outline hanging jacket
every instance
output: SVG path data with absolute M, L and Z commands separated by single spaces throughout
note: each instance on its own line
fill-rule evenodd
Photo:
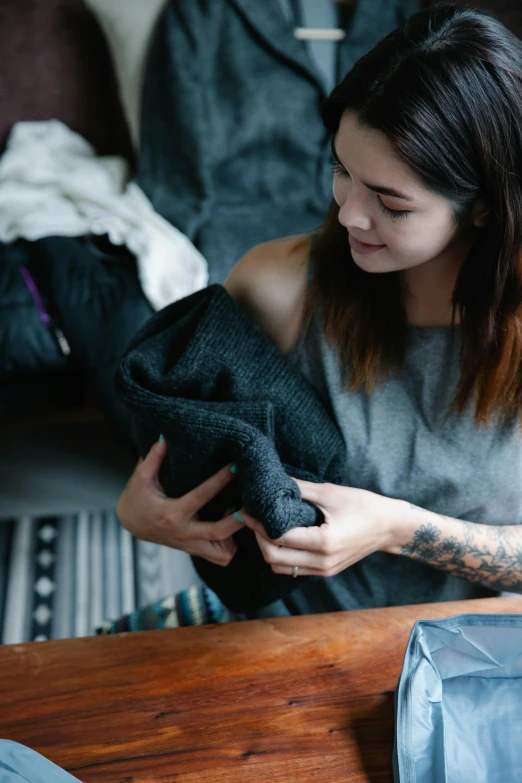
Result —
M 324 520 L 317 508 L 303 500 L 293 477 L 312 481 L 342 483 L 346 465 L 345 444 L 337 426 L 313 388 L 288 357 L 283 355 L 220 285 L 214 285 L 168 307 L 152 317 L 131 343 L 116 374 L 116 386 L 133 415 L 142 455 L 162 433 L 169 449 L 159 478 L 169 497 L 183 496 L 230 462 L 236 464 L 236 479 L 200 512 L 201 519 L 218 520 L 228 507 L 244 505 L 274 540 L 292 527 L 319 524 Z M 274 574 L 262 557 L 253 533 L 246 528 L 237 534 L 238 550 L 230 566 L 223 568 L 194 557 L 197 572 L 231 610 L 244 611 L 262 606 L 288 593 L 297 586 L 292 578 Z
M 265 240 L 311 231 L 323 222 L 331 197 L 331 157 L 329 137 L 321 121 L 320 106 L 326 95 L 323 76 L 304 42 L 296 39 L 279 0 L 171 0 L 160 18 L 149 49 L 142 99 L 141 138 L 137 180 L 157 211 L 189 237 L 208 260 L 210 282 L 222 282 L 230 268 L 246 250 Z M 346 36 L 337 49 L 337 75 L 340 80 L 357 60 L 419 8 L 415 0 L 358 0 L 349 4 L 338 4 L 345 17 Z

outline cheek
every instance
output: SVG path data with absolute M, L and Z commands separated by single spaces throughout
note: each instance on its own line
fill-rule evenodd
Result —
M 388 252 L 392 254 L 396 253 L 401 255 L 415 253 L 416 246 L 419 242 L 419 233 L 415 228 L 410 216 L 394 221 L 390 218 L 383 216 L 379 212 L 376 216 L 375 226 L 380 241 L 387 246 Z
M 422 233 L 416 225 L 413 216 L 410 216 L 394 221 L 385 217 L 381 218 L 379 228 L 379 234 L 383 242 L 387 244 L 390 249 L 395 249 L 403 251 L 414 251 L 421 242 Z
M 407 217 L 394 222 L 385 220 L 385 225 L 381 225 L 380 236 L 383 242 L 387 244 L 391 252 L 396 251 L 403 257 L 421 260 L 428 260 L 441 253 L 453 239 L 455 232 L 454 226 L 450 221 L 432 216 L 424 216 L 417 213 L 413 213 Z

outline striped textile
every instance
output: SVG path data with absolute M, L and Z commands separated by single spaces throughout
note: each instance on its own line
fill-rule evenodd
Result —
M 171 549 L 135 539 L 120 525 L 113 511 L 98 513 L 85 512 L 65 517 L 25 517 L 0 522 L 0 638 L 2 643 L 19 643 L 27 641 L 89 636 L 105 623 L 135 613 L 137 609 L 159 601 L 175 591 L 175 560 L 178 553 Z
M 107 621 L 96 629 L 99 635 L 103 635 L 133 631 L 161 629 L 203 624 L 227 622 L 237 619 L 226 608 L 212 590 L 203 585 L 193 585 L 188 588 L 145 607 L 138 608 L 137 610 L 114 621 Z

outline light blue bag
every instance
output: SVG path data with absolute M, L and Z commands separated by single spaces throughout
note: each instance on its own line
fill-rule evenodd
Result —
M 0 783 L 79 783 L 78 779 L 74 777 L 38 753 L 23 745 L 9 740 L 0 740 Z
M 413 627 L 405 654 L 404 664 L 395 695 L 394 783 L 512 783 L 522 780 L 522 614 L 466 614 L 435 621 L 419 621 Z

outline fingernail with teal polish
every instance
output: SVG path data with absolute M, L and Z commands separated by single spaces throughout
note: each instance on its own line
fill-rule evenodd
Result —
M 244 519 L 243 518 L 238 512 L 234 512 L 233 515 L 236 520 L 242 523 L 244 523 Z
M 231 466 L 230 471 L 233 474 L 235 474 L 237 470 L 236 466 L 235 464 Z
M 160 434 L 158 440 L 159 441 L 163 440 L 164 438 L 163 434 Z

